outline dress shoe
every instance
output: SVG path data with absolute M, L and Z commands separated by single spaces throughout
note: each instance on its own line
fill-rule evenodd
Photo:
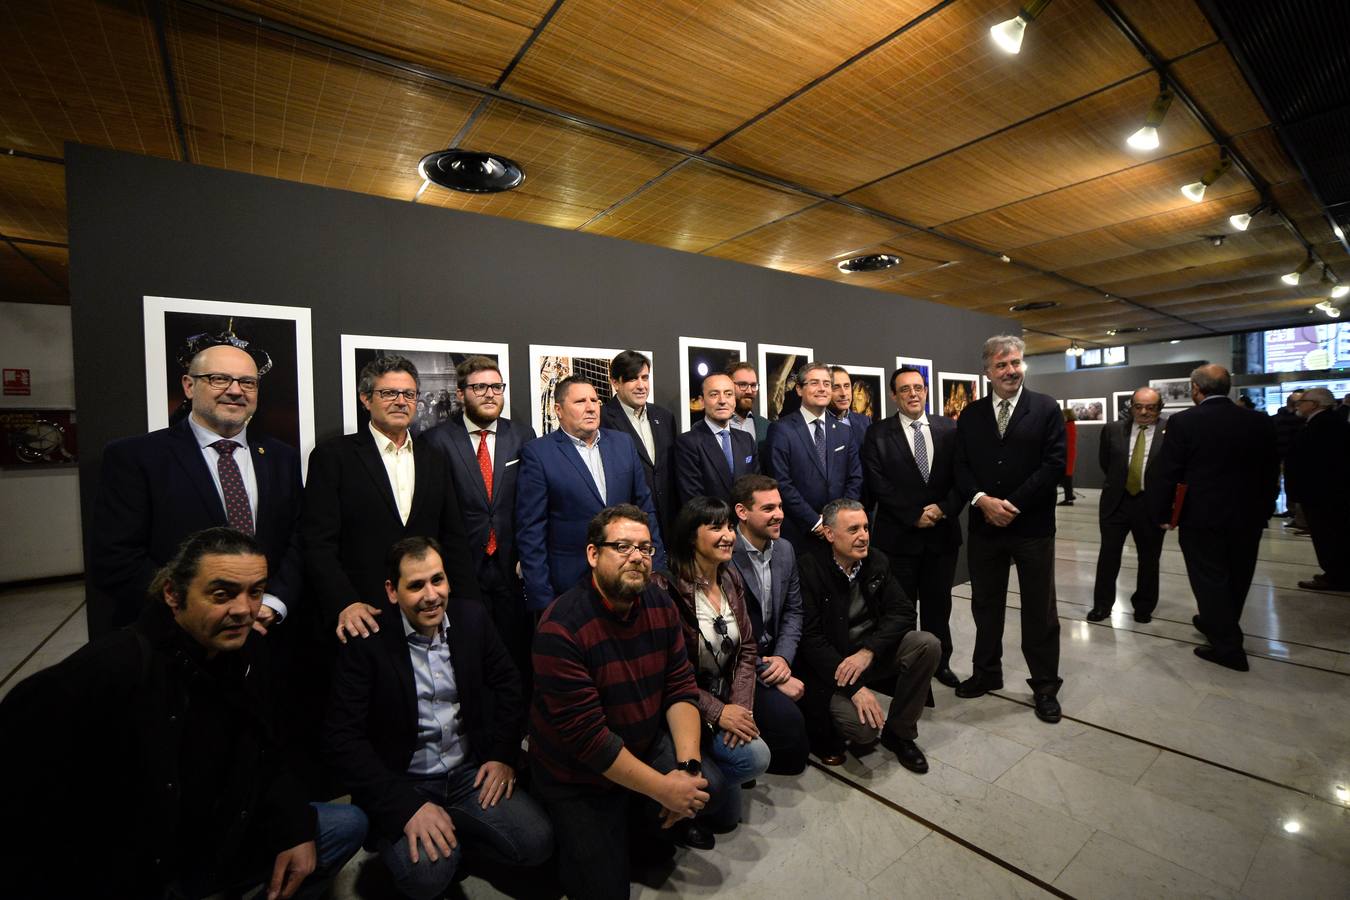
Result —
M 741 784 L 741 788 L 745 790 L 751 790 L 755 788 L 757 783 L 755 779 L 752 779 Z
M 1192 616 L 1192 625 L 1195 630 L 1203 635 L 1207 635 L 1207 633 L 1202 625 L 1200 618 L 1198 614 Z
M 936 670 L 933 677 L 941 684 L 950 688 L 954 688 L 958 686 L 960 682 L 959 677 L 947 666 L 943 666 Z
M 1070 500 L 1065 500 L 1057 503 L 1056 506 L 1073 506 L 1075 501 Z
M 918 774 L 926 773 L 929 769 L 928 761 L 922 751 L 913 740 L 903 739 L 884 731 L 880 739 L 881 744 L 896 755 L 897 759 L 903 767 Z
M 1060 705 L 1055 697 L 1047 694 L 1034 694 L 1035 715 L 1043 721 L 1050 723 L 1060 722 L 1062 714 Z
M 1135 612 L 1133 615 L 1134 620 L 1139 623 L 1147 623 L 1151 622 L 1153 617 L 1150 613 Z
M 1244 672 L 1249 671 L 1249 665 L 1245 653 L 1231 654 L 1221 654 L 1210 646 L 1196 647 L 1193 652 L 1198 657 L 1208 662 L 1214 663 L 1234 670 Z
M 1003 688 L 1002 680 L 990 680 L 974 674 L 972 677 L 959 683 L 955 690 L 956 696 L 967 699 L 979 697 L 993 690 L 999 690 Z
M 1339 587 L 1319 577 L 1316 577 L 1310 580 L 1303 580 L 1298 582 L 1298 587 L 1302 589 L 1314 591 L 1322 591 L 1341 592 L 1350 590 L 1350 587 Z
M 843 766 L 846 761 L 846 755 L 842 752 L 832 752 L 817 754 L 822 764 L 831 767 Z
M 710 850 L 715 847 L 716 841 L 714 834 L 704 826 L 693 822 L 679 824 L 675 826 L 674 839 L 676 844 L 698 850 Z
M 1110 610 L 1103 610 L 1094 608 L 1087 613 L 1086 620 L 1090 622 L 1099 622 L 1108 619 L 1111 613 Z

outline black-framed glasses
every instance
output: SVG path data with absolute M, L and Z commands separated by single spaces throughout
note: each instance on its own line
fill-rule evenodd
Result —
M 261 378 L 254 376 L 247 376 L 237 377 L 222 373 L 189 373 L 189 377 L 206 381 L 213 389 L 222 390 L 228 389 L 232 384 L 237 382 L 241 390 L 248 392 L 255 392 L 258 388 Z
M 713 621 L 713 626 L 716 633 L 721 636 L 721 643 L 720 648 L 721 652 L 724 656 L 732 654 L 735 649 L 735 645 L 729 637 L 728 628 L 728 624 L 723 616 L 719 615 Z
M 926 392 L 926 386 L 922 384 L 917 385 L 901 385 L 895 389 L 895 394 L 903 396 L 914 394 L 922 394 Z
M 650 559 L 654 557 L 656 550 L 655 545 L 651 543 L 635 543 L 627 541 L 601 541 L 594 545 L 598 547 L 608 547 L 614 550 L 622 556 L 628 557 L 635 551 L 639 552 L 643 557 Z
M 758 382 L 735 381 L 733 383 L 736 388 L 743 391 L 752 392 L 758 391 L 761 388 Z
M 408 389 L 404 390 L 394 389 L 376 389 L 371 392 L 384 402 L 392 402 L 401 397 L 410 403 L 418 401 L 419 393 L 417 389 Z
M 503 394 L 506 388 L 506 382 L 496 382 L 494 383 L 483 383 L 464 385 L 464 391 L 473 393 L 476 397 L 483 397 L 490 393 L 494 395 L 499 395 Z

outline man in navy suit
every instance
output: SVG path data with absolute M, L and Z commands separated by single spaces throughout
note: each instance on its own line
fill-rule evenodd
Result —
M 782 528 L 784 536 L 793 546 L 799 556 L 817 546 L 822 534 L 821 511 L 833 499 L 860 499 L 863 481 L 857 442 L 852 438 L 849 426 L 841 425 L 828 414 L 832 385 L 830 369 L 822 363 L 808 361 L 798 372 L 796 390 L 801 400 L 800 410 L 771 423 L 768 437 L 770 474 L 778 480 L 786 515 Z
M 1059 633 L 1054 577 L 1054 552 L 1056 487 L 1064 469 L 1067 436 L 1058 400 L 1024 388 L 1023 341 L 1012 335 L 998 335 L 985 341 L 982 356 L 992 392 L 965 407 L 958 422 L 956 478 L 961 497 L 970 498 L 968 558 L 971 578 L 971 603 L 976 629 L 972 676 L 957 686 L 957 697 L 972 698 L 1003 687 L 1001 656 L 1010 564 L 1017 566 L 1021 604 L 1021 645 L 1029 671 L 1036 716 L 1051 724 L 1061 719 L 1058 691 Z
M 624 433 L 633 441 L 643 465 L 644 473 L 661 530 L 667 533 L 679 508 L 676 495 L 674 449 L 676 438 L 675 416 L 670 410 L 649 402 L 651 365 L 646 356 L 634 350 L 624 350 L 611 360 L 609 381 L 615 395 L 601 404 L 601 428 Z
M 521 450 L 516 495 L 516 532 L 528 609 L 545 610 L 555 597 L 576 585 L 590 570 L 586 555 L 588 523 L 604 507 L 625 503 L 636 505 L 654 520 L 655 511 L 640 457 L 632 441 L 624 433 L 600 428 L 600 404 L 596 389 L 582 377 L 573 375 L 559 381 L 553 395 L 560 428 L 530 442 Z M 658 568 L 665 563 L 659 530 L 651 528 L 651 537 L 658 550 L 652 564 Z
M 448 460 L 468 535 L 469 550 L 489 614 L 523 679 L 528 693 L 533 625 L 525 610 L 514 524 L 516 483 L 520 449 L 537 436 L 529 425 L 517 424 L 502 416 L 506 385 L 497 362 L 485 356 L 473 356 L 458 364 L 456 394 L 463 412 L 424 434 L 426 442 L 441 451 Z
M 730 421 L 736 407 L 735 390 L 731 377 L 720 372 L 705 376 L 702 386 L 704 417 L 676 439 L 676 466 L 678 487 L 682 505 L 697 496 L 717 497 L 731 503 L 733 483 L 742 475 L 758 473 L 760 468 L 754 439 L 744 431 L 733 428 Z
M 852 410 L 854 392 L 850 374 L 841 366 L 830 366 L 830 372 L 832 381 L 830 411 L 836 421 L 851 428 L 855 443 L 861 448 L 866 434 L 873 420 L 865 414 Z
M 898 415 L 879 422 L 867 432 L 861 454 L 867 493 L 877 501 L 873 542 L 890 558 L 892 571 L 904 591 L 918 606 L 921 630 L 933 634 L 940 642 L 941 654 L 935 678 L 948 687 L 957 687 L 958 679 L 949 666 L 953 650 L 950 628 L 951 592 L 961 541 L 959 516 L 965 503 L 955 485 L 956 420 L 927 413 L 927 388 L 922 371 L 906 366 L 891 375 L 891 393 Z
M 155 573 L 171 559 L 186 536 L 209 527 L 227 525 L 252 536 L 266 552 L 271 578 L 255 627 L 259 632 L 280 621 L 295 604 L 301 585 L 301 564 L 292 540 L 300 512 L 302 490 L 298 450 L 247 428 L 257 406 L 261 382 L 254 354 L 225 342 L 197 351 L 182 378 L 183 393 L 191 402 L 191 414 L 171 427 L 110 443 L 104 451 L 90 547 L 89 633 L 92 638 L 136 621 Z

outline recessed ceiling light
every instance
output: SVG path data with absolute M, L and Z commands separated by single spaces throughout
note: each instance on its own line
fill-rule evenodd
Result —
M 1179 339 L 1174 339 L 1169 341 L 1169 344 L 1178 344 L 1182 341 Z
M 1011 263 L 1011 258 L 1005 254 L 1001 254 L 1000 257 L 1000 261 L 1004 263 Z
M 852 273 L 861 272 L 871 272 L 883 270 L 897 265 L 902 262 L 900 257 L 889 254 L 869 254 L 840 261 L 836 266 L 840 271 Z
M 452 190 L 471 193 L 492 193 L 511 190 L 519 186 L 524 180 L 524 172 L 518 164 L 508 158 L 494 154 L 453 148 L 428 154 L 419 162 L 418 172 L 426 180 Z
M 1106 335 L 1113 336 L 1127 334 L 1141 333 L 1147 331 L 1147 327 L 1139 326 L 1133 326 L 1106 330 Z
M 1041 301 L 1032 301 L 1014 305 L 1009 307 L 1009 311 L 1018 312 L 1035 311 L 1053 308 L 1059 306 L 1058 302 L 1054 301 L 1043 300 Z

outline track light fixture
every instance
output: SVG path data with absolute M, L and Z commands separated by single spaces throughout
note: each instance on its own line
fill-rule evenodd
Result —
M 1193 202 L 1201 202 L 1204 197 L 1206 188 L 1216 182 L 1231 166 L 1231 160 L 1225 152 L 1215 165 L 1202 176 L 1201 180 L 1186 185 L 1181 188 L 1181 193 Z
M 1145 151 L 1157 149 L 1160 143 L 1157 129 L 1162 123 L 1174 99 L 1174 94 L 1164 81 L 1160 87 L 1160 91 L 1148 110 L 1142 126 L 1127 138 L 1126 143 L 1132 148 Z
M 1330 300 L 1326 300 L 1316 304 L 1315 309 L 1320 310 L 1328 316 L 1332 318 L 1338 318 L 1341 313 L 1340 309 Z
M 1331 288 L 1330 295 L 1332 298 L 1339 299 L 1344 297 L 1350 294 L 1350 286 L 1343 284 L 1338 284 Z
M 1078 346 L 1076 343 L 1071 341 L 1071 347 L 1065 350 L 1065 355 L 1069 357 L 1080 357 L 1084 355 L 1084 348 Z
M 1020 8 L 1017 16 L 990 28 L 991 37 L 999 48 L 1009 54 L 1019 54 L 1027 25 L 1037 17 L 1051 0 L 1028 0 Z
M 1247 231 L 1252 219 L 1266 209 L 1267 205 L 1265 202 L 1261 202 L 1245 213 L 1239 213 L 1229 217 L 1229 221 L 1233 228 L 1239 231 Z
M 1312 258 L 1310 254 L 1295 270 L 1281 276 L 1281 281 L 1288 285 L 1297 286 L 1303 273 L 1307 271 L 1312 265 Z
M 1318 284 L 1328 289 L 1331 299 L 1339 299 L 1344 297 L 1350 293 L 1350 286 L 1341 283 L 1333 279 L 1327 265 L 1324 263 L 1322 269 L 1322 274 Z

